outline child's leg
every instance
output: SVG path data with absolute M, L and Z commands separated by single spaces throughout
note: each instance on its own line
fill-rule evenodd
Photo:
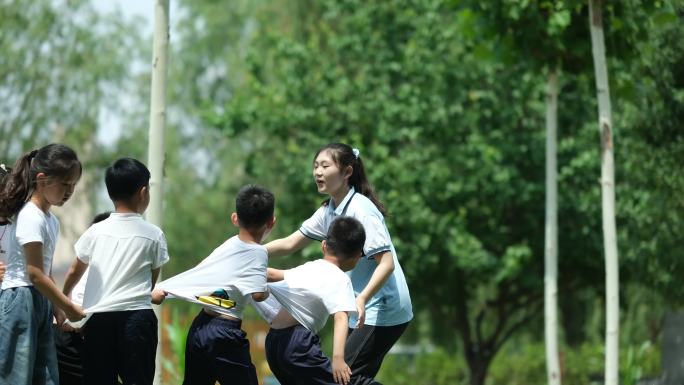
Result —
M 118 329 L 119 363 L 119 373 L 124 384 L 152 385 L 154 380 L 156 351 L 158 342 L 158 321 L 152 309 L 121 312 L 120 328 Z
M 367 325 L 357 329 L 350 329 L 345 348 L 345 360 L 352 370 L 351 385 L 357 385 L 380 384 L 373 379 L 377 373 L 386 354 L 403 333 L 408 325 L 408 323 L 386 327 Z
M 52 304 L 44 297 L 38 293 L 36 289 L 32 289 L 33 291 L 34 306 L 35 312 L 34 316 L 37 322 L 37 336 L 36 343 L 37 347 L 33 378 L 34 384 L 59 385 L 58 369 L 56 353 L 52 329 L 53 315 Z
M 286 373 L 286 380 L 293 384 L 302 385 L 337 385 L 333 377 L 331 363 L 321 350 L 319 337 L 301 325 L 288 328 L 269 331 L 270 343 L 277 345 L 277 349 L 272 349 L 269 361 L 269 353 L 267 349 L 267 359 L 269 363 L 274 362 L 279 373 Z M 280 380 L 275 370 L 274 375 Z
M 196 384 L 189 379 L 197 375 L 195 369 L 200 365 L 195 358 L 203 357 L 211 367 L 210 373 L 214 373 L 215 377 L 211 380 L 217 380 L 223 384 L 237 384 L 258 385 L 256 370 L 251 361 L 249 350 L 249 343 L 244 332 L 240 329 L 241 321 L 233 320 L 212 316 L 201 311 L 193 323 L 193 333 L 192 340 L 188 339 L 187 348 L 194 354 L 193 365 L 189 369 L 186 365 L 186 383 Z
M 288 333 L 282 330 L 290 330 L 289 329 L 270 329 L 265 342 L 265 348 L 266 358 L 271 371 L 281 385 L 297 385 L 296 376 L 291 375 L 285 368 L 288 356 L 289 356 L 288 348 L 290 339 Z
M 50 352 L 42 352 L 44 357 L 41 361 L 41 379 L 34 379 L 34 370 L 37 370 L 36 361 L 39 345 L 37 340 L 41 322 L 51 321 L 49 302 L 32 287 L 18 287 L 0 291 L 0 383 L 16 385 L 47 384 L 58 384 L 56 366 L 53 371 L 49 370 L 47 356 Z
M 81 385 L 85 384 L 83 380 L 82 352 L 83 346 L 83 338 L 81 334 L 77 332 L 67 332 L 63 331 L 55 324 L 53 329 L 59 372 L 60 385 Z
M 83 355 L 83 365 L 84 383 L 89 384 L 113 385 L 118 384 L 117 373 L 116 331 L 117 323 L 117 312 L 110 312 L 108 313 L 97 313 L 93 314 L 86 324 L 83 330 L 84 334 Z
M 201 310 L 200 312 L 195 318 L 191 326 L 186 340 L 185 357 L 185 362 L 184 385 L 214 385 L 216 381 L 216 376 L 206 351 L 205 352 L 203 341 L 204 330 L 211 318 Z

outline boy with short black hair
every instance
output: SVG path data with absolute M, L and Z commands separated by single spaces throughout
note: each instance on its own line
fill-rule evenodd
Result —
M 352 282 L 345 272 L 353 269 L 361 256 L 365 240 L 365 232 L 362 224 L 354 218 L 342 216 L 333 221 L 322 244 L 323 258 L 288 270 L 268 269 L 269 288 L 272 296 L 264 303 L 255 306 L 270 321 L 271 327 L 266 339 L 266 357 L 272 371 L 281 384 L 348 384 L 352 371 L 344 360 L 344 351 L 348 330 L 348 313 L 357 313 Z M 334 320 L 333 362 L 321 352 L 318 334 L 331 314 Z
M 161 266 L 169 260 L 165 235 L 158 227 L 145 221 L 142 216 L 150 201 L 149 188 L 150 172 L 143 163 L 131 158 L 120 158 L 106 169 L 105 181 L 109 195 L 114 204 L 115 210 L 108 218 L 91 226 L 75 244 L 77 258 L 65 280 L 64 293 L 69 293 L 89 266 L 88 276 L 83 298 L 83 308 L 90 316 L 84 329 L 84 382 L 88 384 L 116 384 L 118 375 L 127 384 L 152 384 L 154 377 L 158 327 L 158 322 L 151 305 L 151 292 L 159 275 Z
M 232 223 L 239 228 L 237 235 L 228 239 L 194 268 L 160 283 L 154 294 L 158 296 L 158 292 L 202 304 L 203 308 L 193 321 L 186 340 L 184 385 L 213 385 L 217 381 L 222 384 L 258 385 L 256 370 L 252 363 L 246 334 L 241 328 L 241 321 L 244 308 L 251 301 L 262 301 L 268 297 L 266 282 L 267 250 L 261 243 L 270 233 L 275 223 L 273 194 L 259 186 L 247 185 L 238 192 L 236 200 L 236 211 L 231 216 Z

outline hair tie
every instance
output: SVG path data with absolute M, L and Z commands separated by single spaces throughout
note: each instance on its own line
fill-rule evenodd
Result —
M 31 159 L 35 157 L 37 155 L 38 151 L 38 150 L 35 149 L 33 150 L 29 153 L 29 158 Z
M 7 173 L 8 171 L 5 164 L 3 163 L 4 164 L 0 164 L 0 169 L 1 169 Z
M 359 160 L 358 159 L 360 155 L 360 151 L 357 148 L 353 148 L 352 151 L 355 158 L 355 159 Z

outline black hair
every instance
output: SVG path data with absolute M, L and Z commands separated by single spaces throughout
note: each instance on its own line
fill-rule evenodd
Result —
M 111 214 L 111 212 L 110 211 L 106 211 L 95 215 L 92 220 L 91 223 L 91 225 L 98 223 L 108 218 Z
M 366 237 L 363 226 L 359 221 L 352 217 L 346 216 L 339 216 L 331 223 L 326 236 L 326 241 L 328 253 L 342 259 L 348 259 L 353 258 L 362 253 Z
M 239 191 L 236 198 L 236 211 L 240 227 L 251 229 L 255 229 L 261 227 L 273 218 L 275 201 L 274 195 L 269 191 L 264 188 L 252 184 L 242 187 Z
M 66 177 L 76 169 L 81 176 L 82 166 L 74 150 L 67 146 L 60 144 L 50 144 L 26 153 L 17 160 L 9 175 L 5 177 L 0 185 L 0 217 L 9 219 L 15 216 L 32 195 L 36 185 L 36 177 L 38 173 L 42 173 L 49 177 L 61 179 Z
M 361 156 L 354 154 L 353 150 L 349 145 L 341 143 L 331 143 L 324 146 L 317 151 L 314 157 L 314 162 L 320 153 L 324 151 L 329 151 L 333 160 L 341 171 L 348 166 L 352 166 L 352 173 L 348 181 L 349 185 L 358 192 L 370 199 L 377 208 L 383 215 L 387 214 L 383 204 L 376 195 L 372 186 L 368 180 L 366 174 Z
M 137 160 L 132 158 L 120 158 L 106 169 L 105 178 L 105 182 L 109 196 L 114 201 L 127 202 L 143 187 L 149 186 L 149 181 L 151 176 L 150 172 L 144 164 Z

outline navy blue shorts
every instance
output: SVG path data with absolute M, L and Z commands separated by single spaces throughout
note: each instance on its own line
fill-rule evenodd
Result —
M 283 329 L 270 329 L 266 339 L 266 357 L 271 370 L 281 385 L 303 385 L 314 384 L 319 385 L 323 384 L 328 385 L 336 384 L 333 377 L 331 362 L 329 358 L 325 356 L 321 350 L 319 337 L 301 325 L 298 325 Z
M 241 320 L 230 320 L 208 314 L 202 310 L 195 318 L 190 328 L 186 342 L 185 365 L 185 376 L 183 384 L 188 385 L 214 385 L 217 381 L 222 384 L 235 384 L 258 385 L 256 369 L 252 363 L 249 348 L 249 342 L 246 337 L 246 333 L 241 328 Z

